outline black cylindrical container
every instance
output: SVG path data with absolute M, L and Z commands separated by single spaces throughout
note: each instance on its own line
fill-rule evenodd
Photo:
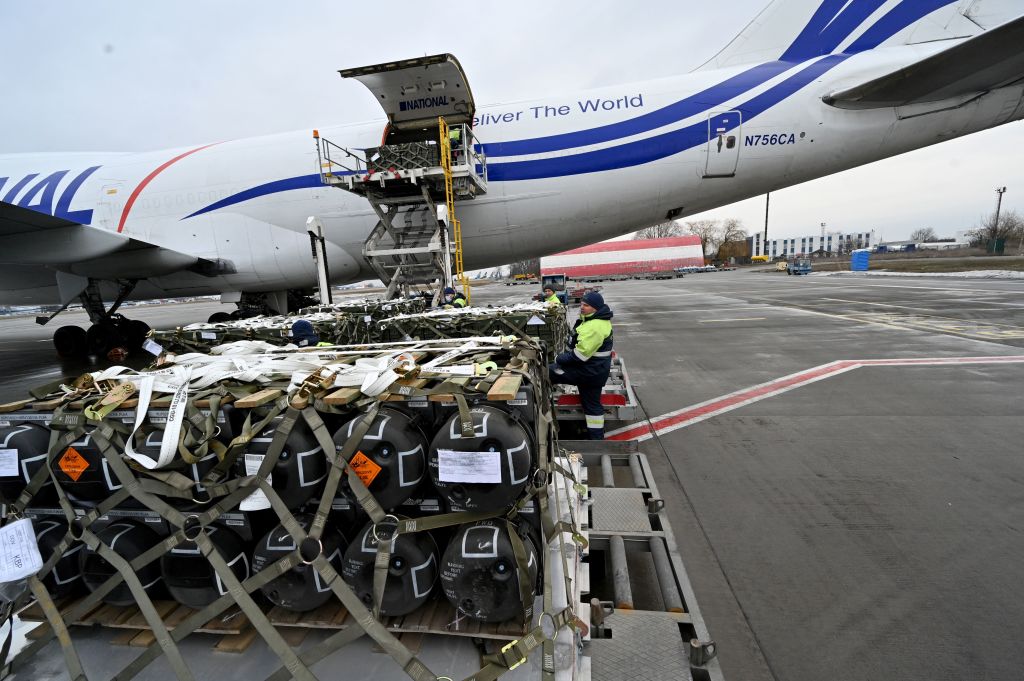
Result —
M 73 542 L 42 581 L 51 596 L 55 599 L 73 596 L 85 590 L 79 563 L 79 555 L 85 547 L 82 543 Z M 62 520 L 46 518 L 33 520 L 38 547 L 44 563 L 50 559 L 58 545 L 67 533 L 68 525 Z
M 441 562 L 441 581 L 446 597 L 461 614 L 486 622 L 503 622 L 522 614 L 523 610 L 520 592 L 520 581 L 524 576 L 518 566 L 506 522 L 498 520 L 488 520 L 462 526 L 447 547 Z M 519 533 L 526 552 L 528 574 L 524 577 L 529 580 L 532 593 L 536 584 L 538 569 L 538 557 L 532 541 L 526 531 Z
M 51 461 L 50 468 L 54 478 L 60 484 L 71 501 L 83 506 L 91 507 L 102 501 L 123 486 L 99 448 L 91 433 L 85 433 L 77 440 L 69 445 Z
M 378 502 L 384 509 L 391 509 L 400 504 L 411 496 L 424 476 L 426 453 L 428 443 L 422 431 L 410 415 L 394 409 L 382 408 L 363 437 L 350 463 Z M 341 427 L 333 437 L 339 451 L 352 435 L 353 431 L 365 416 L 360 415 Z M 339 491 L 354 499 L 346 475 L 339 486 Z
M 431 444 L 428 460 L 428 468 L 435 487 L 453 506 L 472 511 L 496 511 L 507 507 L 520 497 L 530 478 L 533 458 L 529 435 L 522 425 L 506 411 L 491 406 L 480 406 L 469 410 L 474 426 L 474 438 L 462 438 L 459 413 L 455 413 L 436 435 Z
M 0 428 L 0 450 L 4 450 L 0 456 L 0 503 L 11 503 L 16 500 L 32 477 L 39 469 L 46 466 L 50 431 L 43 426 L 33 423 L 22 423 Z M 48 479 L 32 500 L 34 504 L 55 500 L 56 496 L 52 481 Z
M 383 616 L 401 616 L 412 612 L 428 599 L 438 575 L 438 553 L 433 538 L 425 531 L 412 534 L 404 534 L 391 541 L 389 567 L 380 611 Z M 378 545 L 372 523 L 367 525 L 345 553 L 342 576 L 367 607 L 373 608 L 373 577 Z M 386 531 L 383 527 L 380 531 L 382 537 Z
M 328 602 L 333 595 L 330 588 L 311 565 L 300 563 L 284 574 L 265 585 L 262 590 L 269 600 L 276 605 L 291 611 L 302 612 L 312 610 Z M 254 553 L 252 568 L 254 574 L 277 561 L 289 552 L 296 550 L 294 539 L 284 527 L 280 525 L 270 532 L 258 543 Z M 327 525 L 321 537 L 322 551 L 334 569 L 340 573 L 342 568 L 342 557 L 348 545 L 343 536 L 336 530 Z M 313 519 L 311 515 L 301 514 L 296 516 L 297 521 L 307 532 Z
M 209 561 L 202 553 L 195 542 L 186 540 L 161 557 L 160 562 L 161 573 L 171 597 L 181 604 L 198 609 L 203 608 L 227 593 L 227 589 Z M 205 531 L 216 549 L 239 581 L 243 581 L 249 577 L 250 571 L 248 552 L 242 539 L 231 529 L 218 526 L 208 526 Z
M 301 418 L 291 430 L 277 461 L 271 471 L 271 485 L 289 509 L 295 509 L 321 493 L 328 470 L 328 464 L 323 451 L 309 428 Z M 283 417 L 275 419 L 247 444 L 243 457 L 239 457 L 237 474 L 241 476 L 255 473 L 274 439 L 275 432 Z
M 144 525 L 130 521 L 117 521 L 100 530 L 96 535 L 100 540 L 129 562 L 155 546 L 161 541 L 159 535 Z M 97 553 L 87 547 L 80 553 L 80 567 L 86 586 L 93 592 L 118 570 Z M 134 572 L 150 596 L 162 591 L 160 565 L 156 559 Z M 109 605 L 124 606 L 133 604 L 135 600 L 126 582 L 121 582 L 102 599 Z

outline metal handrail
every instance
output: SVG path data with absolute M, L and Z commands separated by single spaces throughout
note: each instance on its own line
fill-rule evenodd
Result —
M 326 139 L 319 136 L 318 132 L 314 130 L 314 137 L 316 141 L 319 171 L 322 179 L 326 184 L 326 179 L 335 175 L 354 174 L 364 174 L 367 167 L 366 159 L 348 149 L 333 143 Z M 342 159 L 353 165 L 347 165 L 341 161 Z M 336 173 L 335 168 L 342 169 Z M 331 155 L 334 149 L 335 154 Z M 348 159 L 353 159 L 354 163 Z

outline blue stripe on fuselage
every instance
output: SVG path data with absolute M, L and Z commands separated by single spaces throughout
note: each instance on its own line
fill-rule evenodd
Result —
M 850 45 L 847 51 L 851 53 L 860 52 L 873 49 L 900 31 L 929 14 L 948 5 L 955 3 L 958 0 L 906 0 L 894 8 L 868 29 Z
M 690 117 L 742 94 L 793 67 L 792 63 L 770 62 L 756 66 L 697 93 L 652 112 L 627 120 L 590 129 L 538 138 L 483 144 L 483 149 L 489 158 L 525 155 L 555 151 L 601 143 L 646 132 Z
M 297 189 L 313 188 L 322 186 L 320 174 L 313 174 L 288 178 L 259 185 L 227 197 L 182 218 L 186 219 L 215 210 L 270 194 Z
M 825 0 L 797 38 L 778 61 L 759 65 L 663 108 L 625 121 L 586 130 L 545 137 L 487 144 L 483 146 L 489 156 L 494 157 L 550 152 L 609 141 L 645 132 L 698 114 L 760 85 L 799 62 L 833 50 L 882 4 L 882 0 Z M 702 121 L 676 131 L 606 149 L 549 159 L 488 164 L 488 178 L 493 181 L 508 181 L 572 175 L 635 166 L 675 154 L 707 141 L 707 123 Z M 924 16 L 957 0 L 905 0 L 869 28 L 840 55 L 833 55 L 820 60 L 736 108 L 749 120 L 781 101 L 853 54 L 872 49 Z M 186 217 L 192 217 L 276 192 L 320 186 L 319 175 L 314 174 L 270 182 L 229 196 Z
M 493 181 L 507 181 L 537 179 L 604 171 L 640 165 L 676 154 L 708 142 L 708 123 L 704 120 L 678 130 L 610 148 L 564 157 L 488 165 L 488 180 Z M 750 120 L 789 96 L 849 57 L 846 55 L 832 55 L 818 61 L 736 108 L 742 112 L 744 121 Z

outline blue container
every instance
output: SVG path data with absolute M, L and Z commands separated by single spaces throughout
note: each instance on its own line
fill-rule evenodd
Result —
M 869 265 L 870 251 L 863 249 L 853 251 L 851 258 L 851 271 L 868 271 Z

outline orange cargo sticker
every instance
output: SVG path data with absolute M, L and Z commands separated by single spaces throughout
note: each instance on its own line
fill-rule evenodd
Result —
M 351 467 L 364 485 L 369 486 L 383 468 L 358 450 L 349 463 Z
M 76 483 L 83 473 L 89 468 L 90 464 L 79 452 L 72 447 L 68 447 L 64 454 L 58 462 L 60 469 Z

